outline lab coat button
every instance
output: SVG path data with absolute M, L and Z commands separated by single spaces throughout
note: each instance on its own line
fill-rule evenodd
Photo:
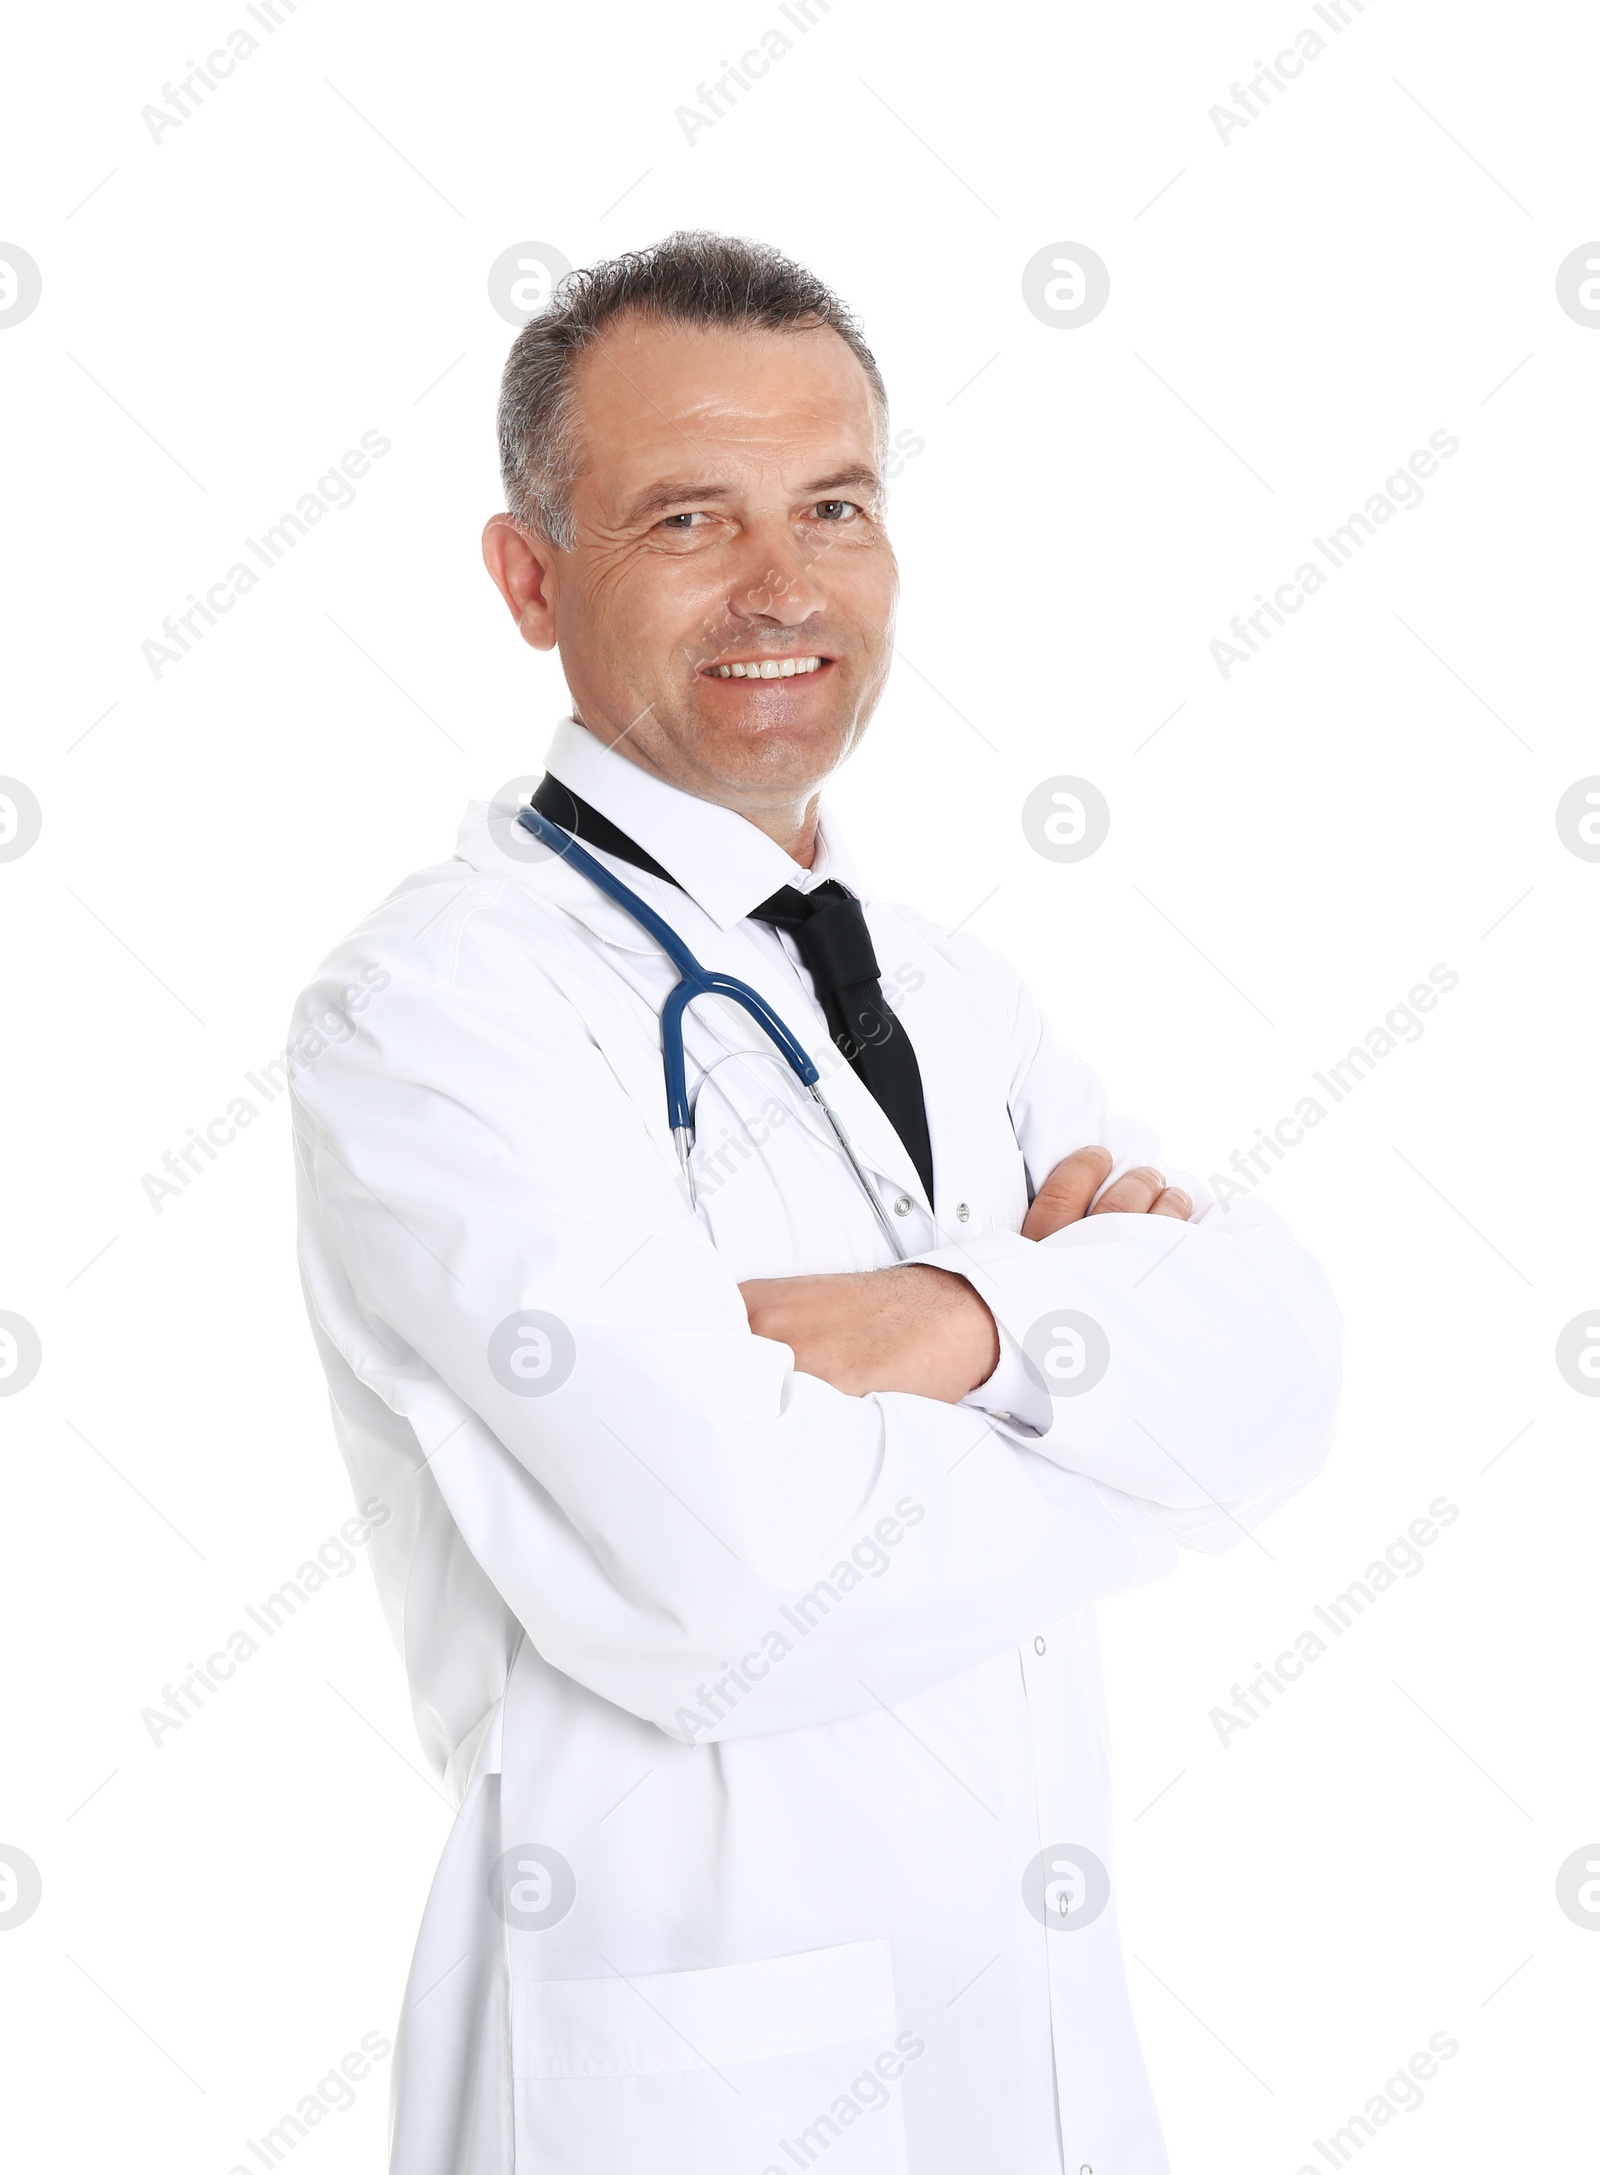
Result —
M 969 1220 L 970 1210 L 969 1206 L 965 1201 L 957 1203 L 956 1214 L 958 1220 L 964 1223 Z
M 1046 1642 L 1042 1636 L 1036 1636 L 1034 1642 L 1034 1646 L 1036 1653 L 1042 1656 L 1046 1650 Z
M 914 1204 L 909 1196 L 903 1194 L 894 1201 L 894 1213 L 898 1216 L 903 1217 L 910 1213 Z

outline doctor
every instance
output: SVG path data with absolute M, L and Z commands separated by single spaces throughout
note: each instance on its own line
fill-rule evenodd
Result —
M 1163 1167 L 1148 1129 L 1110 1114 L 1095 1075 L 1056 1043 L 1012 970 L 979 943 L 878 898 L 818 794 L 866 730 L 888 674 L 897 583 L 882 501 L 885 390 L 853 320 L 820 281 L 763 246 L 679 234 L 570 280 L 513 344 L 499 414 L 508 511 L 487 525 L 484 558 L 526 642 L 559 651 L 574 714 L 556 730 L 530 831 L 511 804 L 470 806 L 452 859 L 407 879 L 330 958 L 302 999 L 295 1030 L 359 986 L 353 1032 L 295 1080 L 303 1284 L 355 1493 L 392 1507 L 371 1548 L 425 1751 L 460 1807 L 426 1907 L 397 2035 L 393 2175 L 890 2175 L 1158 2175 L 1167 2165 L 1123 1980 L 1094 1604 L 1170 1570 L 1179 1547 L 1226 1549 L 1318 1471 L 1332 1436 L 1339 1320 L 1318 1267 L 1263 1205 L 1220 1206 Z M 682 1016 L 694 1148 L 681 1169 L 664 1098 L 662 1013 L 681 970 L 621 898 L 643 903 L 706 969 L 749 985 L 811 1056 L 850 1152 L 746 1008 L 701 994 Z M 627 891 L 612 896 L 563 845 L 569 837 Z M 981 498 L 954 508 L 968 534 L 989 519 Z

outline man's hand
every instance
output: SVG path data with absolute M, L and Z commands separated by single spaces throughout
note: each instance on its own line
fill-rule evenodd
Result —
M 849 1396 L 899 1390 L 954 1404 L 990 1377 L 1000 1359 L 999 1335 L 988 1307 L 964 1277 L 915 1263 L 870 1272 L 753 1280 L 740 1285 L 753 1333 L 790 1346 L 797 1370 L 821 1378 Z M 1089 1209 L 1114 1160 L 1103 1146 L 1077 1150 L 1057 1165 L 1040 1188 L 1022 1226 L 1022 1236 L 1037 1241 L 1092 1212 L 1151 1213 L 1184 1220 L 1193 1212 L 1189 1197 L 1148 1166 L 1128 1171 Z
M 753 1333 L 790 1346 L 798 1371 L 822 1378 L 847 1395 L 860 1396 L 875 1391 L 904 1391 L 955 1404 L 992 1374 L 1000 1357 L 998 1333 L 988 1307 L 963 1277 L 927 1265 L 910 1264 L 874 1271 L 753 1280 L 740 1285 Z
M 1039 1240 L 1091 1213 L 1119 1212 L 1156 1214 L 1186 1220 L 1192 1212 L 1193 1202 L 1181 1189 L 1166 1186 L 1163 1174 L 1147 1166 L 1128 1171 L 1089 1209 L 1089 1203 L 1110 1172 L 1114 1160 L 1109 1150 L 1097 1145 L 1077 1150 L 1055 1166 L 1037 1193 L 1022 1226 L 1023 1237 Z

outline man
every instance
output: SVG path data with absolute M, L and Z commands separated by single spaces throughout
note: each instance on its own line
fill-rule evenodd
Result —
M 1271 1211 L 1167 1184 L 1146 1129 L 1111 1116 L 1093 1074 L 1057 1047 L 1013 973 L 981 945 L 876 898 L 818 793 L 863 734 L 888 675 L 897 578 L 883 513 L 884 388 L 854 322 L 820 281 L 762 246 L 679 234 L 571 280 L 514 343 L 500 405 L 507 512 L 489 521 L 483 555 L 525 641 L 558 652 L 573 702 L 535 796 L 544 844 L 504 805 L 470 807 L 453 860 L 407 880 L 331 958 L 301 1002 L 306 1021 L 343 1004 L 352 1028 L 295 1081 L 304 1285 L 356 1494 L 391 1508 L 371 1547 L 426 1750 L 461 1806 L 426 1909 L 397 2040 L 395 2175 L 918 2170 L 918 2175 L 1150 2175 L 1166 2166 L 1120 1965 L 1094 1603 L 1171 1568 L 1178 1544 L 1223 1550 L 1320 1468 L 1338 1394 L 1338 1318 L 1319 1271 Z M 683 1016 L 696 1145 L 683 1183 L 662 1091 L 663 1007 L 679 976 L 660 942 L 559 847 L 565 833 L 716 970 L 753 986 L 816 1061 L 862 1174 L 745 1010 L 702 994 Z

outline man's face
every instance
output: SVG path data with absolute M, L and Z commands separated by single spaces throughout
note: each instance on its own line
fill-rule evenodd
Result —
M 883 521 L 876 410 L 865 372 L 831 329 L 778 333 L 686 329 L 632 316 L 613 325 L 577 365 L 582 464 L 572 497 L 579 539 L 570 551 L 544 551 L 546 604 L 578 719 L 600 738 L 698 796 L 752 809 L 804 800 L 860 738 L 883 689 L 890 656 L 898 573 Z

